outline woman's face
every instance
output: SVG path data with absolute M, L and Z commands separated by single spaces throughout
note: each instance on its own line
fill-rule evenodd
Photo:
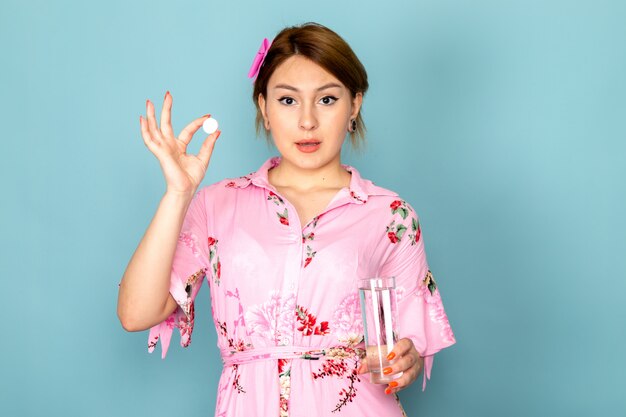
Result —
M 362 101 L 362 94 L 358 93 L 355 98 L 351 97 L 350 91 L 336 78 L 317 64 L 306 58 L 297 55 L 289 58 L 275 70 L 268 82 L 267 91 L 267 99 L 260 93 L 258 100 L 264 119 L 266 128 L 270 129 L 275 145 L 282 156 L 283 161 L 302 169 L 317 169 L 340 163 L 341 148 L 346 136 L 350 120 L 357 117 Z

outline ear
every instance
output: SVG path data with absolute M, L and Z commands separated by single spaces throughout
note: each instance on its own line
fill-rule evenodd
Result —
M 265 99 L 262 93 L 259 93 L 258 98 L 258 104 L 262 114 L 264 120 L 264 124 L 266 125 L 268 120 L 266 112 L 265 103 Z
M 362 104 L 363 98 L 363 94 L 359 91 L 352 100 L 352 111 L 350 117 L 350 119 L 356 119 L 359 113 Z

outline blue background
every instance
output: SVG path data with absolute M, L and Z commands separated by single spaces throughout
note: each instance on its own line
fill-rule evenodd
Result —
M 626 414 L 625 378 L 626 210 L 626 4 L 622 1 L 478 1 L 422 0 L 409 2 L 327 1 L 50 1 L 3 0 L 0 14 L 1 80 L 1 261 L 3 332 L 0 348 L 0 414 L 4 416 L 207 416 L 213 413 L 220 364 L 205 286 L 200 293 L 194 343 L 183 351 L 176 334 L 166 361 L 146 351 L 147 332 L 126 333 L 116 319 L 117 285 L 166 188 L 157 160 L 142 143 L 138 119 L 148 97 L 160 106 L 166 89 L 174 96 L 173 120 L 176 133 L 195 117 L 212 112 L 223 129 L 204 184 L 254 171 L 274 151 L 254 135 L 254 109 L 247 72 L 263 37 L 271 38 L 284 26 L 315 20 L 335 30 L 349 42 L 368 70 L 371 88 L 362 107 L 370 144 L 362 155 L 348 151 L 343 159 L 378 184 L 396 190 L 415 207 L 422 220 L 427 253 L 459 343 L 436 356 L 432 380 L 423 394 L 416 383 L 401 395 L 410 416 L 622 416 Z M 205 135 L 197 134 L 189 149 L 196 154 Z

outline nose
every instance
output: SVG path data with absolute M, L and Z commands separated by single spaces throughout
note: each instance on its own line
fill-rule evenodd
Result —
M 315 113 L 315 109 L 313 105 L 309 104 L 302 105 L 302 111 L 301 111 L 299 123 L 301 128 L 305 130 L 311 130 L 316 128 L 318 123 Z

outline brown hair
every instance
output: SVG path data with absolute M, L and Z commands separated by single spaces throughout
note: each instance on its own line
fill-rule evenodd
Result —
M 256 122 L 256 131 L 257 137 L 263 122 L 263 117 L 258 102 L 259 93 L 267 98 L 267 84 L 274 71 L 285 61 L 292 56 L 299 55 L 308 58 L 336 77 L 350 92 L 353 99 L 359 91 L 364 95 L 368 88 L 368 83 L 366 70 L 346 41 L 333 31 L 323 25 L 313 22 L 308 22 L 298 26 L 287 27 L 280 31 L 273 40 L 255 81 L 252 97 L 257 109 Z M 350 133 L 350 139 L 353 146 L 358 148 L 359 140 L 364 141 L 366 129 L 360 111 L 356 120 L 356 129 Z M 269 133 L 266 129 L 265 136 L 269 140 Z

